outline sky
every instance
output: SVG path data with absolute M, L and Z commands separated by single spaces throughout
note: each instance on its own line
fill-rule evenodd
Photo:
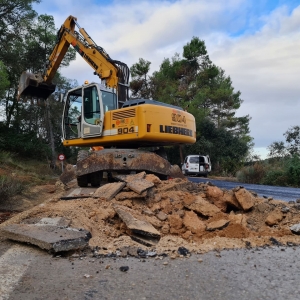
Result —
M 77 21 L 99 46 L 103 47 L 112 58 L 124 62 L 130 67 L 141 58 L 151 62 L 150 74 L 159 69 L 164 58 L 172 58 L 176 52 L 182 55 L 183 47 L 195 36 L 205 41 L 209 57 L 213 63 L 224 70 L 226 75 L 230 77 L 235 91 L 240 91 L 243 102 L 235 115 L 240 116 L 250 115 L 250 134 L 253 138 L 254 146 L 254 153 L 259 155 L 263 160 L 268 155 L 267 147 L 275 141 L 285 141 L 283 134 L 290 128 L 300 124 L 300 0 L 171 0 L 167 1 L 145 0 L 118 0 L 114 1 L 102 0 L 42 0 L 42 3 L 32 6 L 38 13 L 54 16 L 56 28 L 60 27 L 69 15 L 77 16 Z M 62 75 L 70 79 L 76 79 L 80 85 L 86 80 L 97 83 L 99 78 L 92 75 L 93 71 L 78 54 L 76 60 L 72 62 L 69 67 L 61 69 Z

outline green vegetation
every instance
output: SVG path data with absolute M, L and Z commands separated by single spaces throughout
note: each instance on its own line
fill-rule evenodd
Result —
M 11 198 L 16 195 L 20 194 L 21 193 L 25 190 L 25 185 L 19 180 L 10 176 L 0 176 L 0 197 L 1 201 L 5 201 Z
M 268 185 L 283 186 L 300 187 L 300 126 L 293 126 L 284 133 L 285 141 L 278 141 L 274 142 L 268 147 L 269 153 L 268 155 L 270 158 L 264 161 L 258 161 L 253 164 L 244 167 L 237 172 L 237 179 L 242 182 L 249 183 L 265 184 Z
M 28 187 L 38 185 L 50 183 L 54 183 L 57 179 L 58 175 L 58 170 L 54 171 L 50 166 L 46 164 L 46 161 L 42 162 L 36 159 L 31 158 L 31 159 L 25 157 L 5 151 L 0 151 L 0 200 L 5 201 L 12 198 L 14 196 L 26 191 Z
M 133 98 L 148 98 L 157 100 L 181 107 L 193 114 L 196 120 L 197 134 L 197 140 L 195 144 L 190 146 L 182 146 L 181 151 L 176 147 L 167 149 L 168 156 L 171 163 L 180 165 L 185 155 L 192 154 L 198 154 L 211 155 L 213 174 L 234 174 L 244 163 L 253 145 L 249 132 L 250 116 L 236 117 L 236 113 L 242 104 L 241 93 L 234 91 L 230 77 L 226 75 L 224 70 L 212 63 L 206 49 L 205 42 L 194 36 L 191 41 L 184 46 L 182 57 L 177 53 L 170 59 L 166 58 L 162 63 L 159 70 L 149 76 L 149 72 L 151 63 L 142 58 L 130 68 L 132 79 L 130 85 Z

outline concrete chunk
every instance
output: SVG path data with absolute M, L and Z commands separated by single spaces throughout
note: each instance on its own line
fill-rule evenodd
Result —
M 155 238 L 150 238 L 148 237 L 146 238 L 141 235 L 135 234 L 130 235 L 131 239 L 139 243 L 148 247 L 155 247 L 158 243 L 159 239 Z
M 226 227 L 227 227 L 227 225 L 231 222 L 228 220 L 222 219 L 220 220 L 211 222 L 208 224 L 207 225 L 206 229 L 207 231 L 211 231 L 220 230 Z
M 237 191 L 235 191 L 235 195 L 237 199 L 237 200 L 241 206 L 244 211 L 250 210 L 254 205 L 254 200 L 252 195 L 250 192 L 243 188 L 241 188 Z
M 72 165 L 68 164 L 65 168 L 64 172 L 61 174 L 60 179 L 64 184 L 66 184 L 76 178 L 76 167 L 75 167 Z
M 69 226 L 71 222 L 71 221 L 66 219 L 62 217 L 50 218 L 44 217 L 46 218 L 42 218 L 36 223 L 34 224 L 37 226 L 43 226 L 48 225 L 61 227 L 65 227 L 65 228 Z
M 204 216 L 210 217 L 222 211 L 218 208 L 218 207 L 213 204 L 212 204 L 205 200 L 200 196 L 196 196 L 196 198 L 194 202 L 184 206 Z
M 295 234 L 300 235 L 300 224 L 298 223 L 299 224 L 294 224 L 294 225 L 290 227 L 290 230 Z
M 32 244 L 49 251 L 54 252 L 68 251 L 82 248 L 86 246 L 91 236 L 90 232 L 73 228 L 62 228 L 57 226 L 47 225 L 25 224 L 12 224 L 1 228 L 0 234 L 5 238 L 21 242 L 24 242 Z
M 132 191 L 128 192 L 123 192 L 123 191 L 119 193 L 115 196 L 115 199 L 119 201 L 130 200 L 145 200 L 145 199 L 147 196 L 147 191 L 144 192 L 140 194 L 137 193 Z
M 122 181 L 127 182 L 125 183 L 135 180 L 144 179 L 146 175 L 146 173 L 145 172 L 141 172 L 136 174 L 122 175 L 117 175 L 113 176 L 114 178 L 119 180 Z
M 85 188 L 76 188 L 71 190 L 68 194 L 61 197 L 60 199 L 63 200 L 71 200 L 81 198 L 87 198 L 92 197 L 92 196 L 97 189 L 98 188 L 93 188 L 87 187 Z
M 115 197 L 115 195 L 123 189 L 126 184 L 127 183 L 121 182 L 116 182 L 114 183 L 109 183 L 104 185 L 97 189 L 93 195 L 94 198 L 96 198 L 100 197 L 105 199 L 109 201 L 110 200 Z
M 153 187 L 154 185 L 153 183 L 148 181 L 144 179 L 139 179 L 141 180 L 134 180 L 127 183 L 127 187 L 128 187 L 135 192 L 139 194 L 140 194 L 149 189 Z
M 152 237 L 155 238 L 160 238 L 160 234 L 151 224 L 146 221 L 137 219 L 132 215 L 130 213 L 126 207 L 119 206 L 115 205 L 114 208 L 116 212 L 130 230 L 135 234 Z

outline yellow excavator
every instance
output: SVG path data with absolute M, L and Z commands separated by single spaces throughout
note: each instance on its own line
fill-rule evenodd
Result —
M 196 129 L 194 116 L 179 107 L 148 99 L 138 99 L 128 100 L 129 74 L 129 68 L 122 62 L 111 59 L 102 47 L 97 46 L 84 29 L 80 27 L 75 17 L 69 16 L 59 30 L 57 42 L 50 56 L 43 74 L 35 74 L 24 71 L 20 77 L 18 98 L 22 100 L 29 97 L 33 99 L 47 99 L 55 90 L 55 85 L 51 82 L 70 45 L 74 48 L 93 69 L 95 74 L 101 79 L 101 83 L 86 83 L 67 92 L 64 101 L 64 108 L 62 120 L 62 138 L 64 146 L 90 147 L 101 146 L 106 149 L 98 151 L 79 151 L 76 167 L 62 174 L 61 179 L 65 184 L 76 176 L 79 187 L 94 186 L 99 186 L 103 176 L 103 172 L 110 174 L 114 172 L 125 174 L 143 171 L 155 174 L 165 180 L 168 176 L 177 177 L 181 175 L 179 170 L 168 162 L 163 147 L 174 145 L 193 144 L 196 140 Z M 79 32 L 74 30 L 77 25 Z

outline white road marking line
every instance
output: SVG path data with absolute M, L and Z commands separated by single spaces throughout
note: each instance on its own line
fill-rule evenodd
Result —
M 29 266 L 35 258 L 37 254 L 36 250 L 32 248 L 20 245 L 15 245 L 7 250 L 0 258 L 0 300 L 5 300 L 9 299 L 9 295 L 14 289 L 17 284 L 26 271 Z

